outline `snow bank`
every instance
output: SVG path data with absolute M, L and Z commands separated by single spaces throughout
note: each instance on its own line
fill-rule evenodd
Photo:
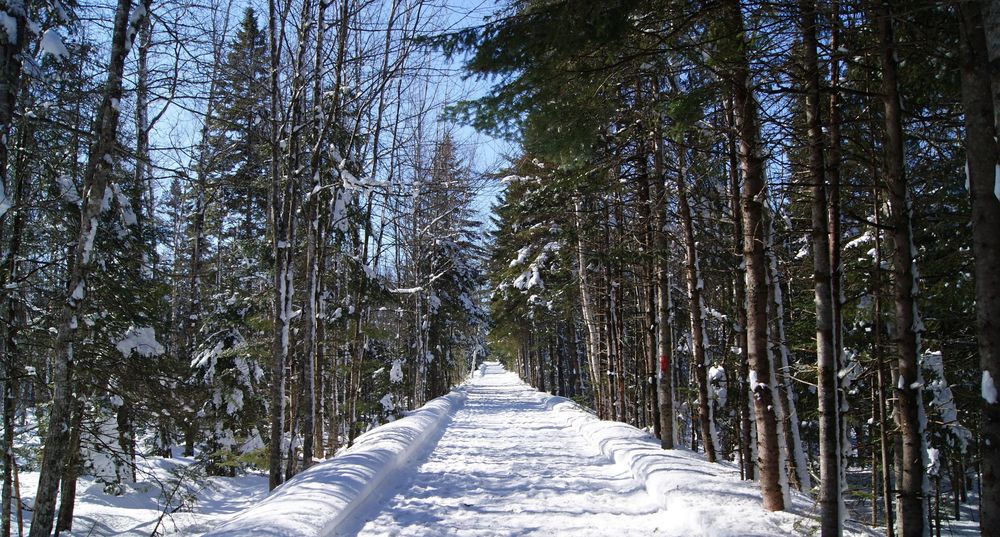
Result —
M 541 394 L 544 404 L 580 434 L 596 444 L 606 457 L 629 468 L 633 477 L 660 505 L 670 518 L 670 530 L 678 535 L 724 537 L 731 536 L 798 535 L 818 532 L 818 522 L 805 513 L 816 513 L 818 508 L 809 497 L 794 493 L 792 507 L 786 512 L 768 512 L 763 509 L 758 483 L 740 480 L 737 467 L 728 463 L 709 463 L 699 454 L 684 449 L 662 450 L 656 438 L 628 424 L 601 420 L 566 398 Z M 877 534 L 856 526 L 845 535 L 873 535 Z
M 210 537 L 313 537 L 333 534 L 386 480 L 423 455 L 446 424 L 449 415 L 464 403 L 466 394 L 463 388 L 457 388 L 447 395 L 435 399 L 403 418 L 372 430 L 358 438 L 350 449 L 330 460 L 319 464 L 297 475 L 277 489 L 266 499 L 205 536 Z

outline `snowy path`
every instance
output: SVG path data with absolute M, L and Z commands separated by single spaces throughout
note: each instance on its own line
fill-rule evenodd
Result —
M 359 535 L 425 536 L 430 535 L 496 536 L 525 535 L 664 535 L 665 516 L 641 485 L 632 480 L 629 470 L 603 456 L 594 444 L 572 429 L 540 400 L 541 394 L 523 384 L 514 374 L 504 372 L 501 366 L 488 366 L 485 376 L 473 380 L 467 387 L 468 401 L 453 416 L 438 443 L 422 464 L 404 472 L 384 503 L 373 505 L 359 513 L 359 520 L 340 529 L 350 535 L 361 525 Z

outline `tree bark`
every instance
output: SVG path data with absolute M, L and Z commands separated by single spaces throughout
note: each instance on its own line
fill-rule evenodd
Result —
M 882 70 L 885 131 L 886 180 L 889 197 L 889 225 L 892 229 L 892 262 L 894 275 L 895 329 L 899 381 L 895 388 L 896 420 L 901 432 L 902 446 L 901 456 L 902 466 L 898 484 L 899 530 L 904 537 L 919 536 L 925 534 L 927 519 L 924 494 L 924 448 L 920 421 L 922 385 L 918 363 L 919 335 L 923 328 L 918 315 L 915 298 L 917 284 L 914 267 L 909 194 L 905 170 L 902 113 L 898 84 L 892 16 L 887 0 L 880 0 L 877 9 L 877 33 L 880 62 Z
M 739 0 L 723 0 L 725 18 L 735 51 L 729 59 L 727 78 L 733 94 L 734 118 L 739 143 L 738 154 L 745 184 L 741 199 L 743 214 L 744 238 L 744 257 L 746 262 L 747 300 L 747 344 L 757 432 L 759 476 L 765 509 L 776 511 L 785 509 L 784 493 L 781 476 L 782 468 L 779 453 L 777 424 L 773 391 L 767 380 L 771 378 L 771 369 L 767 349 L 767 291 L 764 234 L 763 201 L 766 195 L 760 144 L 757 104 L 751 89 L 752 83 L 746 51 L 747 44 Z
M 671 365 L 670 308 L 670 283 L 667 259 L 669 248 L 667 235 L 664 229 L 666 222 L 666 196 L 661 121 L 654 121 L 654 144 L 653 148 L 654 176 L 650 184 L 651 208 L 654 228 L 653 235 L 655 258 L 654 267 L 656 283 L 656 341 L 658 361 L 656 369 L 656 392 L 660 425 L 661 449 L 673 449 L 676 441 L 676 434 L 674 424 L 673 393 Z
M 800 0 L 800 30 L 803 41 L 803 73 L 802 84 L 805 94 L 805 116 L 808 140 L 808 166 L 807 181 L 812 193 L 811 208 L 813 269 L 819 409 L 820 481 L 819 501 L 821 510 L 821 532 L 824 537 L 835 536 L 842 534 L 841 514 L 840 446 L 837 362 L 834 338 L 834 299 L 831 288 L 831 246 L 829 240 L 830 227 L 825 179 L 824 135 L 822 129 L 816 29 L 815 0 Z
M 657 367 L 655 288 L 655 255 L 654 236 L 657 225 L 656 219 L 652 213 L 655 202 L 650 195 L 650 183 L 648 146 L 645 141 L 640 141 L 641 149 L 636 156 L 639 171 L 637 201 L 639 216 L 642 227 L 643 269 L 644 275 L 640 300 L 642 307 L 642 326 L 640 331 L 643 335 L 643 345 L 645 373 L 642 377 L 646 402 L 645 414 L 649 415 L 655 437 L 662 438 L 662 425 L 658 417 L 657 394 L 657 385 L 653 375 Z M 642 95 L 641 83 L 637 89 L 637 95 Z
M 2 518 L 0 525 L 0 535 L 7 537 L 10 533 L 11 525 L 10 512 L 12 496 L 13 476 L 16 472 L 16 461 L 14 455 L 14 424 L 17 401 L 16 397 L 22 370 L 18 342 L 24 308 L 19 288 L 21 276 L 23 242 L 28 212 L 25 208 L 25 202 L 28 198 L 27 166 L 17 166 L 14 175 L 14 195 L 12 216 L 9 241 L 6 245 L 6 257 L 0 267 L 0 289 L 7 291 L 1 305 L 4 317 L 0 320 L 0 354 L 5 379 L 3 383 L 3 428 L 4 432 L 3 457 L 4 474 L 0 503 Z M 20 129 L 20 143 L 24 146 L 29 129 Z M 3 229 L 3 216 L 0 216 L 0 229 Z M 7 177 L 4 169 L 0 177 Z
M 93 262 L 93 248 L 103 201 L 112 166 L 120 114 L 117 104 L 121 100 L 124 62 L 143 20 L 148 14 L 150 0 L 146 0 L 137 7 L 141 16 L 129 18 L 131 0 L 119 0 L 116 10 L 108 75 L 102 103 L 95 122 L 96 140 L 91 149 L 84 175 L 84 199 L 79 230 L 70 264 L 67 293 L 60 310 L 60 324 L 53 354 L 52 378 L 54 382 L 53 398 L 40 473 L 30 537 L 47 537 L 51 531 L 55 512 L 56 496 L 65 466 L 71 427 L 69 419 L 72 400 L 71 368 L 78 323 L 77 314 L 85 305 L 87 298 L 86 284 Z
M 703 281 L 701 276 L 691 210 L 687 194 L 687 177 L 685 149 L 682 144 L 677 144 L 678 162 L 678 172 L 676 176 L 677 202 L 682 227 L 685 253 L 685 269 L 688 298 L 689 319 L 692 338 L 692 366 L 695 372 L 698 391 L 698 422 L 706 457 L 709 462 L 716 462 L 716 437 L 708 392 L 708 383 L 707 376 L 708 360 L 706 352 L 707 338 L 704 315 Z
M 22 74 L 22 53 L 28 37 L 27 14 L 24 3 L 19 4 L 20 10 L 9 2 L 6 9 L 8 17 L 13 19 L 17 37 L 12 42 L 6 35 L 0 45 L 0 221 L 13 205 L 8 192 L 7 172 L 10 152 L 9 143 Z
M 980 503 L 981 507 L 980 527 L 983 535 L 993 534 L 1000 526 L 1000 450 L 1000 404 L 996 396 L 995 386 L 1000 377 L 1000 273 L 1000 194 L 1000 166 L 994 119 L 998 113 L 991 95 L 990 67 L 982 10 L 977 2 L 957 2 L 960 28 L 962 97 L 965 115 L 965 143 L 971 203 L 976 303 L 976 320 L 982 380 L 982 396 L 980 401 L 982 416 L 980 453 L 982 474 Z
M 82 398 L 78 397 L 73 403 L 73 423 L 67 457 L 67 467 L 62 478 L 60 488 L 60 503 L 57 515 L 56 526 L 56 533 L 72 530 L 74 515 L 77 483 L 79 475 L 81 432 L 84 415 L 84 406 Z
M 751 447 L 752 439 L 751 413 L 749 408 L 750 396 L 748 386 L 749 368 L 746 325 L 747 321 L 746 298 L 746 281 L 741 269 L 746 268 L 743 255 L 744 245 L 743 215 L 742 210 L 738 155 L 736 145 L 736 133 L 731 96 L 726 97 L 726 111 L 728 131 L 727 136 L 727 151 L 729 159 L 729 169 L 731 208 L 733 216 L 735 249 L 734 256 L 735 265 L 740 268 L 734 279 L 734 297 L 736 316 L 735 330 L 739 347 L 738 384 L 739 436 L 742 475 L 744 479 L 753 480 L 755 475 L 753 455 Z
M 591 384 L 596 410 L 599 416 L 603 416 L 604 393 L 600 367 L 600 336 L 595 313 L 584 241 L 584 224 L 582 216 L 584 211 L 583 202 L 578 199 L 574 201 L 574 213 L 577 239 L 576 248 L 582 317 L 587 333 L 587 354 Z
M 290 245 L 287 241 L 286 220 L 290 215 L 286 204 L 290 202 L 283 191 L 279 158 L 281 154 L 279 110 L 279 65 L 284 33 L 278 34 L 279 15 L 276 0 L 268 0 L 270 81 L 270 142 L 271 156 L 270 169 L 269 222 L 271 230 L 272 250 L 275 261 L 273 277 L 274 290 L 272 309 L 274 324 L 272 335 L 269 421 L 270 425 L 269 446 L 269 489 L 273 490 L 283 482 L 282 470 L 285 403 L 285 371 L 289 350 L 289 320 L 286 315 L 287 297 L 290 293 L 286 273 L 289 268 Z

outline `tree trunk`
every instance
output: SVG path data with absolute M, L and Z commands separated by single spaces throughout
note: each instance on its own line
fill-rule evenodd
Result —
M 877 384 L 880 455 L 882 470 L 882 490 L 887 532 L 887 537 L 894 537 L 895 533 L 892 492 L 892 479 L 890 459 L 889 435 L 887 430 L 886 401 L 886 381 L 889 376 L 883 354 L 883 347 L 882 336 L 883 332 L 881 290 L 882 271 L 881 218 L 881 207 L 879 190 L 877 186 L 874 190 L 874 201 L 873 205 L 875 240 L 875 255 L 873 271 L 873 293 L 874 297 L 873 312 L 873 328 L 874 332 L 873 355 L 877 369 Z
M 744 244 L 743 220 L 738 155 L 736 145 L 737 136 L 731 97 L 727 97 L 726 110 L 728 128 L 727 141 L 727 149 L 729 160 L 729 169 L 731 208 L 733 214 L 735 251 L 734 264 L 740 268 L 734 279 L 734 299 L 735 303 L 737 340 L 739 347 L 738 385 L 739 437 L 741 460 L 741 469 L 744 479 L 754 480 L 754 463 L 751 446 L 752 440 L 751 412 L 749 407 L 750 397 L 748 386 L 749 368 L 746 325 L 747 321 L 746 298 L 746 281 L 742 271 L 745 266 L 745 260 L 743 256 Z
M 7 189 L 8 166 L 10 149 L 9 143 L 22 74 L 22 53 L 28 37 L 27 16 L 24 4 L 19 4 L 21 8 L 17 10 L 12 3 L 7 6 L 7 16 L 13 19 L 16 37 L 13 41 L 5 37 L 0 47 L 0 222 L 9 209 L 14 205 L 10 199 Z
M 961 30 L 962 94 L 965 116 L 967 166 L 972 207 L 972 223 L 978 344 L 982 374 L 981 406 L 982 416 L 980 453 L 982 474 L 980 503 L 981 507 L 980 527 L 983 535 L 989 535 L 1000 527 L 1000 448 L 1000 407 L 995 386 L 1000 376 L 1000 273 L 1000 193 L 1000 166 L 994 119 L 998 114 L 990 92 L 991 87 L 986 38 L 980 4 L 973 2 L 957 2 Z M 995 4 L 993 10 L 1000 10 Z
M 60 311 L 60 324 L 53 353 L 54 359 L 52 377 L 54 382 L 53 397 L 38 485 L 30 537 L 47 537 L 51 531 L 55 512 L 56 496 L 65 466 L 71 426 L 69 422 L 72 390 L 70 369 L 72 364 L 78 312 L 82 310 L 87 299 L 86 284 L 93 262 L 93 248 L 106 187 L 112 166 L 120 114 L 117 105 L 122 96 L 122 83 L 125 58 L 143 20 L 147 16 L 150 0 L 146 0 L 136 8 L 140 16 L 129 19 L 131 0 L 119 0 L 116 10 L 108 75 L 102 103 L 95 122 L 96 140 L 91 149 L 84 177 L 84 204 L 81 210 L 81 222 L 70 264 L 68 291 Z
M 285 399 L 285 371 L 289 350 L 289 320 L 286 314 L 287 296 L 290 292 L 286 273 L 289 269 L 290 245 L 287 241 L 285 220 L 290 216 L 286 204 L 291 202 L 283 193 L 279 160 L 282 151 L 280 138 L 279 107 L 279 65 L 284 35 L 283 29 L 280 36 L 277 29 L 279 15 L 276 0 L 268 0 L 270 81 L 270 144 L 271 156 L 270 169 L 269 222 L 271 230 L 272 248 L 275 264 L 273 276 L 274 291 L 272 317 L 274 321 L 272 335 L 269 420 L 270 424 L 269 447 L 269 489 L 273 490 L 283 482 L 282 464 L 283 454 Z
M 733 94 L 734 120 L 739 142 L 738 153 L 745 183 L 741 198 L 744 230 L 744 256 L 746 263 L 747 293 L 747 346 L 758 439 L 758 465 L 764 508 L 772 511 L 783 510 L 785 506 L 781 475 L 783 471 L 779 453 L 777 424 L 773 391 L 767 380 L 772 376 L 767 350 L 767 292 L 763 208 L 765 192 L 763 165 L 760 148 L 757 104 L 752 92 L 751 77 L 745 49 L 747 45 L 739 0 L 724 0 L 723 6 L 728 27 L 736 46 L 727 73 Z
M 56 523 L 56 533 L 72 530 L 77 486 L 80 467 L 80 449 L 82 425 L 84 414 L 84 407 L 83 400 L 79 397 L 74 401 L 73 416 L 73 428 L 71 433 L 66 470 L 61 481 L 60 490 L 60 503 Z
M 790 485 L 799 490 L 809 490 L 811 485 L 806 455 L 802 444 L 797 411 L 791 379 L 790 367 L 784 320 L 784 294 L 782 288 L 782 279 L 774 249 L 773 240 L 773 220 L 769 223 L 767 255 L 769 263 L 769 274 L 770 284 L 769 303 L 770 325 L 772 329 L 771 360 L 776 372 L 777 396 L 779 413 L 777 417 L 781 424 L 779 434 L 786 461 Z
M 924 497 L 924 444 L 920 422 L 922 385 L 918 363 L 919 335 L 923 328 L 917 312 L 915 298 L 917 282 L 914 267 L 909 195 L 905 171 L 902 114 L 897 77 L 892 17 L 887 0 L 881 0 L 878 5 L 877 26 L 879 53 L 883 79 L 883 97 L 885 112 L 885 128 L 886 176 L 890 223 L 893 242 L 892 262 L 894 274 L 895 328 L 899 381 L 895 388 L 896 416 L 902 439 L 902 470 L 898 484 L 899 504 L 899 530 L 904 537 L 919 536 L 925 534 L 927 518 Z
M 717 437 L 713 420 L 707 376 L 708 361 L 706 350 L 708 346 L 704 315 L 703 281 L 701 277 L 692 216 L 686 189 L 687 174 L 685 153 L 686 149 L 682 144 L 677 144 L 678 172 L 676 176 L 677 202 L 682 225 L 685 254 L 685 270 L 688 295 L 689 319 L 692 338 L 692 365 L 696 378 L 698 390 L 698 418 L 700 433 L 706 457 L 709 462 L 716 462 L 716 453 Z
M 14 197 L 12 218 L 9 241 L 6 245 L 6 257 L 0 267 L 0 288 L 7 290 L 7 296 L 1 305 L 3 316 L 0 320 L 0 357 L 5 378 L 3 382 L 3 428 L 4 432 L 3 457 L 4 474 L 0 504 L 3 519 L 0 523 L 0 535 L 6 537 L 10 534 L 11 524 L 10 514 L 12 494 L 13 476 L 16 471 L 16 460 L 14 456 L 14 424 L 17 402 L 16 395 L 22 370 L 18 346 L 19 332 L 23 324 L 24 308 L 19 289 L 21 276 L 23 242 L 28 212 L 25 208 L 25 202 L 28 198 L 27 166 L 18 166 L 14 174 Z M 20 144 L 25 145 L 28 129 L 20 129 Z M 5 168 L 0 168 L 0 180 L 6 177 Z M 3 229 L 3 216 L 0 216 L 0 229 Z
M 803 86 L 805 93 L 805 120 L 808 133 L 808 173 L 806 177 L 812 193 L 811 208 L 813 268 L 818 386 L 820 443 L 820 484 L 821 532 L 824 537 L 841 535 L 842 531 L 841 514 L 840 431 L 839 427 L 838 372 L 834 338 L 834 297 L 831 290 L 831 246 L 829 240 L 830 227 L 824 165 L 824 137 L 822 129 L 819 74 L 818 69 L 815 0 L 800 0 L 800 29 L 803 41 Z
M 666 199 L 664 159 L 661 126 L 661 121 L 655 120 L 653 127 L 653 177 L 650 183 L 651 210 L 653 218 L 653 239 L 656 305 L 656 353 L 658 357 L 656 371 L 656 395 L 660 428 L 661 449 L 673 449 L 676 441 L 676 433 L 674 425 L 673 394 L 671 367 L 670 308 L 669 288 L 670 282 L 667 262 L 669 247 L 667 234 L 664 229 L 666 222 Z
M 662 425 L 659 421 L 657 399 L 657 386 L 653 375 L 657 368 L 655 289 L 655 259 L 658 252 L 655 251 L 654 240 L 658 219 L 652 213 L 657 204 L 656 200 L 651 197 L 647 147 L 646 142 L 641 142 L 641 149 L 636 156 L 639 171 L 637 201 L 639 217 L 642 227 L 643 267 L 644 274 L 641 299 L 643 346 L 645 371 L 642 380 L 646 402 L 645 413 L 652 423 L 654 435 L 662 439 Z M 637 91 L 640 96 L 643 90 L 640 86 Z M 653 181 L 661 181 L 661 177 L 655 177 Z
M 595 312 L 586 253 L 583 236 L 584 232 L 582 215 L 584 211 L 583 202 L 579 199 L 574 202 L 574 211 L 577 239 L 576 247 L 581 303 L 581 310 L 584 324 L 587 331 L 587 354 L 592 393 L 598 416 L 603 416 L 603 384 L 601 380 L 600 357 L 600 334 Z

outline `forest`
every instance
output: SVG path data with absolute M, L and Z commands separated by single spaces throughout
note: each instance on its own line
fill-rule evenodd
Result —
M 890 536 L 947 535 L 950 521 L 975 520 L 984 536 L 1000 532 L 1000 410 L 994 381 L 1000 374 L 1000 3 L 994 0 L 506 0 L 497 4 L 440 0 L 98 1 L 0 0 L 0 350 L 3 457 L 0 534 L 40 537 L 73 531 L 79 482 L 94 479 L 110 497 L 129 493 L 148 458 L 191 457 L 185 480 L 264 473 L 270 490 L 350 446 L 361 435 L 449 392 L 489 357 L 541 391 L 570 398 L 602 419 L 629 423 L 655 436 L 664 450 L 690 450 L 757 483 L 765 511 L 788 509 L 793 491 L 812 497 L 822 536 L 843 534 L 845 522 L 866 524 Z M 480 135 L 504 141 L 510 150 L 490 163 Z M 19 492 L 27 476 L 38 482 L 32 499 Z

